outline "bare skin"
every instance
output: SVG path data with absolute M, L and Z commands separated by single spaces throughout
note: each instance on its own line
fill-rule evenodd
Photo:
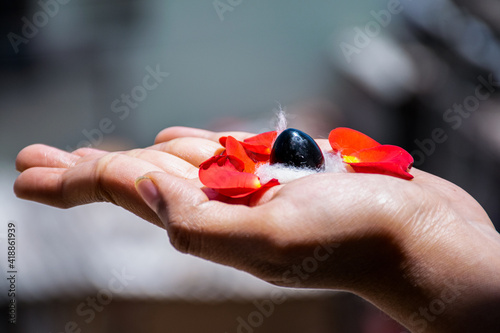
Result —
M 215 133 L 198 129 L 175 127 L 159 132 L 153 147 L 113 153 L 87 148 L 70 153 L 42 145 L 31 145 L 18 154 L 15 167 L 21 172 L 13 188 L 18 197 L 64 208 L 101 201 L 114 203 L 167 230 L 172 244 L 180 251 L 246 271 L 268 282 L 282 286 L 339 289 L 353 292 L 370 301 L 414 332 L 498 332 L 500 327 L 500 237 L 482 207 L 462 189 L 438 177 L 413 169 L 414 180 L 410 181 L 382 175 L 360 174 L 319 174 L 302 178 L 286 185 L 280 185 L 246 199 L 231 200 L 216 195 L 202 186 L 197 177 L 198 165 L 221 149 L 218 138 L 229 133 Z M 252 134 L 231 132 L 233 136 L 242 139 Z M 318 140 L 319 146 L 329 145 L 325 140 Z

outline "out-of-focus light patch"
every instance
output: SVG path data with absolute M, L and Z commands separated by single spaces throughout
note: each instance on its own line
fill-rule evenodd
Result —
M 319 173 L 345 173 L 347 170 L 340 155 L 330 152 L 323 152 L 325 159 L 325 170 L 320 170 L 308 168 L 302 168 L 290 167 L 283 164 L 273 164 L 275 165 L 265 164 L 261 165 L 256 171 L 256 175 L 260 178 L 261 183 L 266 183 L 272 179 L 277 179 L 282 184 L 286 184 L 303 177 Z
M 477 137 L 472 136 L 471 133 L 478 134 L 480 137 L 486 144 L 497 156 L 497 158 L 500 158 L 500 131 L 497 129 L 500 128 L 500 114 L 497 109 L 496 105 L 500 104 L 500 100 L 495 100 L 493 101 L 486 102 L 484 108 L 481 113 L 479 117 L 474 117 L 474 130 L 468 131 L 463 131 L 470 134 L 470 139 L 476 141 Z
M 423 0 L 416 2 L 409 0 L 405 0 L 403 5 L 405 9 L 402 14 L 410 21 L 431 34 L 438 37 L 468 60 L 478 66 L 489 70 L 499 75 L 498 60 L 500 53 L 500 43 L 494 32 L 490 27 L 466 10 L 458 6 L 454 1 L 446 0 Z M 474 3 L 474 9 L 477 9 L 480 4 Z M 494 12 L 494 8 L 490 6 L 489 12 Z
M 418 83 L 418 76 L 414 64 L 408 54 L 398 45 L 392 39 L 383 36 L 379 36 L 370 40 L 370 44 L 366 47 L 362 48 L 358 54 L 353 55 L 351 62 L 349 63 L 344 59 L 337 59 L 338 44 L 331 45 L 331 53 L 332 59 L 343 73 L 360 84 L 373 94 L 382 99 L 391 102 L 397 102 L 407 97 L 409 93 L 415 91 Z M 352 32 L 348 31 L 341 35 L 340 40 L 353 40 Z

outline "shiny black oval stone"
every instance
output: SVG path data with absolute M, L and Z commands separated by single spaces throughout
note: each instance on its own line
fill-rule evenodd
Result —
M 324 157 L 319 147 L 313 139 L 308 134 L 296 129 L 290 128 L 283 131 L 276 139 L 272 148 L 270 159 L 270 164 L 276 164 L 278 163 L 293 167 L 317 169 L 324 169 Z

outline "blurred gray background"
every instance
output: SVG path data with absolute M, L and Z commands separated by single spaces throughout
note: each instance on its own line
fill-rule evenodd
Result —
M 244 274 L 174 252 L 163 231 L 109 205 L 99 204 L 64 211 L 16 199 L 12 192 L 15 156 L 24 146 L 38 142 L 69 150 L 85 145 L 112 150 L 148 146 L 160 130 L 172 125 L 192 126 L 218 130 L 233 129 L 259 132 L 270 128 L 275 110 L 281 105 L 288 111 L 290 124 L 316 137 L 326 137 L 335 126 L 352 126 L 381 142 L 400 145 L 412 153 L 416 166 L 456 183 L 474 196 L 484 207 L 498 228 L 500 221 L 499 191 L 500 133 L 499 93 L 500 61 L 500 10 L 497 0 L 480 0 L 473 2 L 440 0 L 400 1 L 311 1 L 303 2 L 251 0 L 191 1 L 114 0 L 28 1 L 4 1 L 0 6 L 0 105 L 1 225 L 14 220 L 19 229 L 19 324 L 4 329 L 23 332 L 60 331 L 69 320 L 76 320 L 84 332 L 166 331 L 179 332 L 228 332 L 237 330 L 237 319 L 255 310 L 253 299 L 265 299 L 274 288 Z M 254 332 L 402 332 L 400 328 L 361 300 L 345 293 L 303 293 L 294 296 Z M 107 285 L 114 269 L 127 267 L 137 279 L 88 325 L 74 312 L 78 305 Z M 4 243 L 6 229 L 0 231 Z
M 247 122 L 260 121 L 266 127 L 278 102 L 287 107 L 315 98 L 332 96 L 331 85 L 336 81 L 329 70 L 328 45 L 330 35 L 342 27 L 362 18 L 367 12 L 361 8 L 376 4 L 372 1 L 362 1 L 351 5 L 349 1 L 335 2 L 316 1 L 292 4 L 286 1 L 245 1 L 220 16 L 211 1 L 72 1 L 59 7 L 57 14 L 28 42 L 17 45 L 20 52 L 16 54 L 8 38 L 3 38 L 1 84 L 2 142 L 12 142 L 5 152 L 12 158 L 20 148 L 33 142 L 42 142 L 64 148 L 69 145 L 73 147 L 86 138 L 81 130 L 98 128 L 101 118 L 110 118 L 117 129 L 105 136 L 104 141 L 119 138 L 134 146 L 150 144 L 158 130 L 173 125 L 219 127 L 220 117 L 240 128 Z M 148 67 L 170 73 L 166 79 L 138 102 L 125 118 L 123 112 L 113 113 L 112 102 L 125 94 L 130 95 L 133 88 L 141 84 Z M 27 1 L 24 10 L 15 14 L 6 12 L 2 22 L 11 31 L 21 36 L 22 16 L 30 17 L 41 7 L 35 2 Z

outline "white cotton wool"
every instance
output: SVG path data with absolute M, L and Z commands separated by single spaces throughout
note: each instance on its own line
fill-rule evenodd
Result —
M 347 172 L 347 170 L 346 166 L 343 161 L 342 157 L 340 153 L 334 153 L 333 151 L 329 151 L 327 152 L 323 151 L 323 152 L 325 159 L 325 172 L 336 173 L 343 173 Z
M 307 168 L 300 168 L 290 167 L 283 164 L 265 164 L 256 169 L 256 174 L 260 179 L 261 183 L 266 183 L 272 179 L 277 179 L 281 184 L 285 184 L 300 178 L 310 175 L 318 173 L 316 170 Z
M 284 109 L 282 109 L 281 104 L 276 114 L 275 125 L 275 130 L 277 131 L 278 135 L 282 132 L 287 129 L 287 123 L 286 114 Z
M 318 173 L 345 173 L 347 170 L 340 154 L 329 151 L 322 151 L 325 159 L 325 170 L 319 170 L 304 168 L 291 167 L 281 164 L 276 164 L 272 165 L 268 164 L 263 164 L 256 170 L 255 174 L 259 177 L 262 184 L 266 183 L 272 179 L 277 179 L 281 184 L 285 184 L 306 176 Z M 285 110 L 279 105 L 274 122 L 275 128 L 279 136 L 287 127 L 287 116 Z
M 264 164 L 256 170 L 256 174 L 260 179 L 261 183 L 266 183 L 272 179 L 277 179 L 282 184 L 289 183 L 297 179 L 317 173 L 343 173 L 347 171 L 340 155 L 330 152 L 323 152 L 325 159 L 325 170 L 318 170 L 306 168 L 302 168 L 290 167 L 283 164 L 276 164 L 272 165 L 268 164 Z

